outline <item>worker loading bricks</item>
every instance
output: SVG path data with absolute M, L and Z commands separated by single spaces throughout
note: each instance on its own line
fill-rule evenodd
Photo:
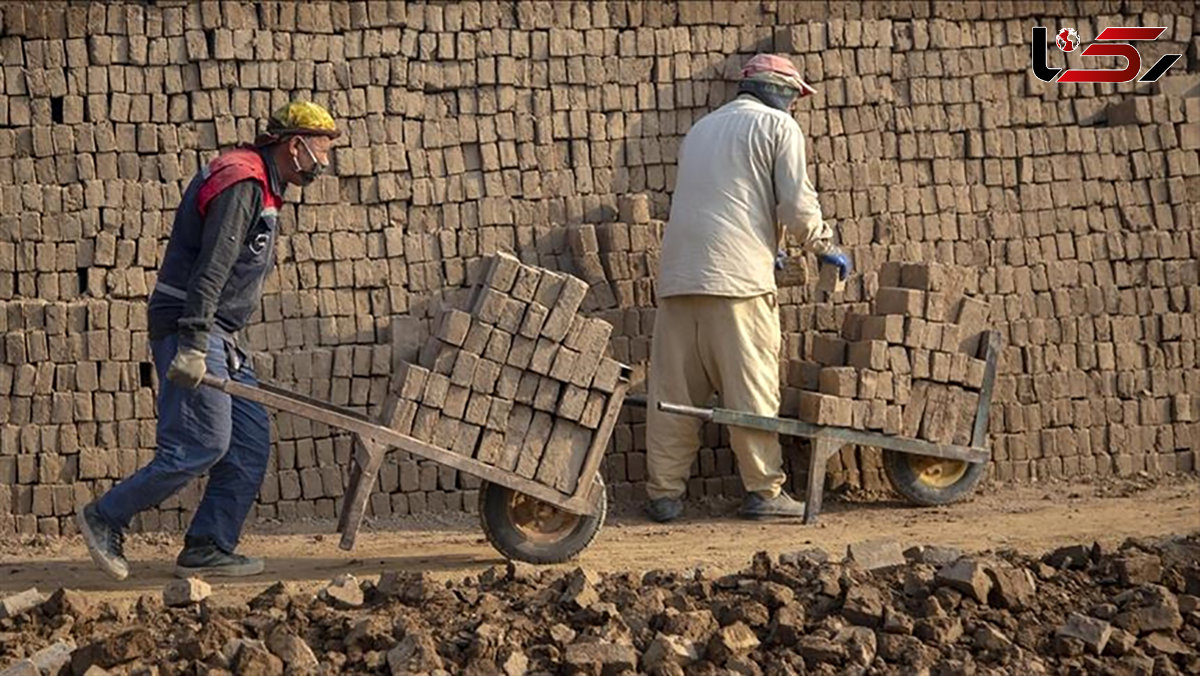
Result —
M 340 135 L 330 114 L 315 102 L 295 101 L 277 110 L 253 145 L 243 145 L 219 155 L 191 180 L 179 206 L 148 308 L 150 348 L 159 379 L 157 447 L 153 460 L 78 512 L 78 525 L 96 565 L 118 580 L 130 575 L 123 548 L 124 532 L 135 515 L 162 502 L 202 475 L 208 474 L 208 483 L 177 560 L 176 574 L 255 575 L 263 570 L 263 560 L 235 553 L 244 522 L 259 491 L 271 450 L 269 413 L 261 404 L 233 397 L 216 389 L 199 386 L 206 373 L 248 384 L 256 383 L 253 365 L 234 337 L 260 305 L 264 281 L 273 267 L 279 207 L 287 184 L 302 186 L 312 183 L 328 166 L 332 141 Z
M 677 184 L 663 241 L 657 292 L 659 299 L 652 342 L 647 431 L 647 515 L 659 522 L 671 521 L 680 515 L 686 482 L 699 448 L 700 421 L 659 411 L 657 402 L 703 406 L 716 391 L 725 407 L 766 416 L 778 416 L 780 403 L 779 374 L 780 330 L 774 274 L 777 255 L 788 237 L 846 278 L 852 267 L 849 256 L 833 244 L 834 230 L 823 219 L 815 190 L 808 179 L 805 137 L 790 111 L 799 99 L 814 92 L 788 58 L 762 53 L 750 59 L 743 68 L 738 97 L 696 122 L 681 144 Z M 732 427 L 729 436 L 746 493 L 740 513 L 747 517 L 802 517 L 804 507 L 782 490 L 786 477 L 777 433 Z

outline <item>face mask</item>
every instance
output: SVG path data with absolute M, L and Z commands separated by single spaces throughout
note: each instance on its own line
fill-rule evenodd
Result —
M 300 142 L 310 159 L 311 165 L 308 169 L 302 169 L 295 155 L 292 156 L 294 169 L 300 179 L 302 185 L 309 185 L 327 170 L 328 165 L 320 162 L 311 150 L 305 140 L 301 137 Z

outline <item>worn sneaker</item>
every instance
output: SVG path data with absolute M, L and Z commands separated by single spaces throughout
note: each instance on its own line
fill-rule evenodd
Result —
M 803 518 L 805 513 L 805 503 L 794 499 L 783 490 L 773 498 L 766 498 L 755 492 L 748 493 L 745 497 L 739 515 L 744 518 L 751 519 L 776 518 Z
M 672 521 L 676 519 L 682 514 L 683 508 L 681 500 L 673 498 L 660 498 L 649 501 L 645 509 L 647 516 L 657 523 L 664 523 Z
M 118 581 L 126 579 L 129 574 L 129 567 L 123 551 L 124 535 L 122 530 L 112 528 L 100 517 L 93 503 L 89 504 L 76 514 L 76 521 L 92 559 L 101 570 Z
M 175 576 L 182 578 L 201 576 L 214 576 L 237 577 L 257 575 L 264 570 L 264 563 L 261 558 L 249 557 L 234 553 L 227 553 L 213 543 L 206 541 L 202 543 L 187 544 L 178 556 L 176 561 Z

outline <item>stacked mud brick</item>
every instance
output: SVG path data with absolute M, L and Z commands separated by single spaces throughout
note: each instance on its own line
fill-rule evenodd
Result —
M 343 129 L 328 176 L 285 195 L 276 260 L 258 315 L 244 337 L 262 378 L 377 415 L 394 376 L 387 354 L 399 340 L 415 364 L 442 307 L 462 307 L 496 251 L 511 250 L 524 264 L 584 277 L 569 231 L 590 224 L 597 240 L 583 242 L 583 256 L 599 255 L 613 299 L 585 296 L 585 313 L 612 323 L 611 358 L 645 369 L 654 319 L 653 258 L 674 185 L 679 143 L 691 124 L 734 96 L 740 64 L 756 51 L 790 55 L 818 90 L 796 113 L 823 208 L 863 273 L 830 299 L 801 284 L 779 290 L 785 360 L 810 360 L 814 333 L 838 338 L 847 313 L 869 313 L 885 261 L 936 261 L 969 269 L 964 291 L 989 303 L 989 325 L 1003 335 L 991 429 L 995 476 L 1003 480 L 1194 469 L 1200 406 L 1196 205 L 1200 111 L 1195 58 L 1182 58 L 1155 85 L 1042 83 L 1029 71 L 1030 26 L 1075 27 L 1086 42 L 1106 26 L 1165 26 L 1163 36 L 1137 45 L 1146 67 L 1164 53 L 1197 53 L 1196 3 L 1083 2 L 461 2 L 103 2 L 0 2 L 0 391 L 0 533 L 70 531 L 73 511 L 153 454 L 155 383 L 143 311 L 179 199 L 194 172 L 221 149 L 253 138 L 270 111 L 292 97 L 328 104 Z M 351 447 L 345 434 L 289 416 L 275 416 L 275 448 L 254 517 L 290 519 L 336 514 Z M 471 508 L 476 481 L 431 463 L 402 458 L 384 465 L 372 508 L 378 516 Z M 644 423 L 637 410 L 623 414 L 606 459 L 606 478 L 616 500 L 635 499 L 644 480 Z M 706 424 L 691 494 L 734 494 L 739 488 L 725 430 Z M 870 451 L 848 450 L 830 469 L 837 482 L 873 486 L 882 476 Z M 178 530 L 201 494 L 195 485 L 136 524 Z M 1050 41 L 1050 56 L 1087 68 L 1079 55 L 1064 55 Z
M 817 424 L 870 430 L 943 444 L 969 445 L 986 365 L 980 354 L 982 332 L 986 327 L 987 303 L 961 294 L 967 271 L 938 264 L 903 264 L 890 261 L 882 266 L 871 314 L 847 314 L 840 337 L 814 336 L 812 347 L 813 361 L 790 361 L 783 409 L 803 420 Z
M 617 308 L 650 307 L 655 305 L 653 282 L 657 274 L 663 222 L 651 220 L 651 206 L 648 196 L 640 194 L 624 196 L 618 201 L 620 222 L 587 223 L 573 226 L 567 231 L 574 270 L 590 286 L 582 309 L 589 311 Z
M 473 295 L 470 311 L 450 309 L 441 315 L 437 333 L 425 346 L 419 364 L 403 364 L 394 382 L 392 399 L 383 411 L 386 424 L 417 439 L 572 494 L 584 460 L 622 376 L 622 365 L 606 356 L 612 326 L 603 320 L 586 317 L 578 311 L 589 288 L 585 282 L 568 274 L 521 264 L 515 257 L 502 253 L 493 256 L 485 278 Z

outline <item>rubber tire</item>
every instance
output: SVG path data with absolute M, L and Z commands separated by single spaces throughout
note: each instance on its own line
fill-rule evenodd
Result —
M 599 512 L 594 515 L 583 515 L 574 530 L 561 540 L 553 543 L 535 543 L 525 538 L 514 524 L 507 519 L 507 502 L 513 490 L 497 484 L 485 482 L 480 486 L 478 511 L 485 536 L 494 548 L 508 559 L 534 564 L 555 564 L 572 560 L 591 544 L 600 531 L 607 513 L 607 496 L 601 479 L 597 477 L 600 487 Z
M 932 487 L 922 483 L 909 466 L 905 453 L 885 449 L 883 459 L 885 473 L 894 490 L 911 503 L 920 506 L 934 506 L 945 505 L 961 501 L 969 497 L 988 472 L 988 463 L 969 463 L 966 473 L 955 483 L 943 488 Z

